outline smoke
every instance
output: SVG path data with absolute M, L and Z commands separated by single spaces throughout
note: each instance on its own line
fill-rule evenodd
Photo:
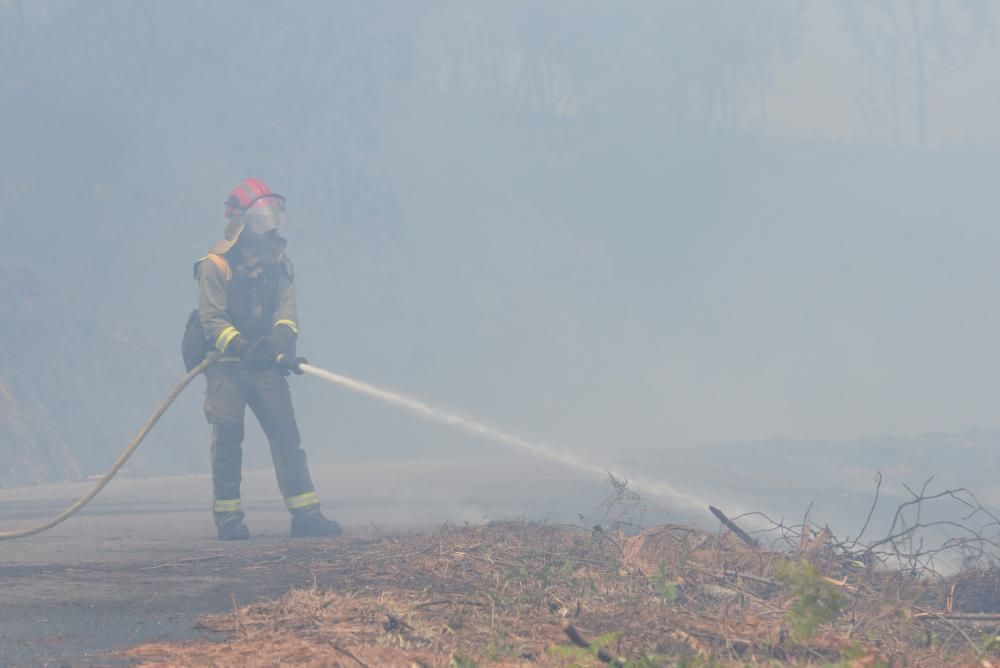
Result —
M 454 427 L 474 436 L 491 440 L 516 449 L 536 457 L 540 457 L 574 469 L 602 477 L 615 474 L 606 466 L 596 464 L 565 450 L 525 439 L 479 421 L 440 409 L 399 393 L 377 388 L 362 381 L 350 378 L 307 364 L 302 364 L 301 368 L 306 373 L 360 394 L 374 398 L 421 418 Z M 707 501 L 663 483 L 644 478 L 618 473 L 616 477 L 626 479 L 629 485 L 637 491 L 670 504 L 673 510 L 701 510 L 708 506 Z
M 0 264 L 30 267 L 58 297 L 43 300 L 10 283 L 0 336 L 0 381 L 17 400 L 0 432 L 19 444 L 0 480 L 31 480 L 102 471 L 182 371 L 177 340 L 197 294 L 190 267 L 222 234 L 224 194 L 244 176 L 260 177 L 285 196 L 303 232 L 288 235 L 301 308 L 300 352 L 349 376 L 400 388 L 533 436 L 527 439 L 481 423 L 477 436 L 596 476 L 622 461 L 631 484 L 657 490 L 658 476 L 634 461 L 656 459 L 686 487 L 695 485 L 678 470 L 712 443 L 829 440 L 996 428 L 1000 379 L 998 286 L 1000 87 L 993 85 L 999 45 L 987 37 L 997 11 L 986 3 L 973 24 L 966 4 L 917 5 L 923 31 L 887 24 L 881 14 L 913 3 L 702 2 L 337 2 L 302 0 L 277 13 L 263 0 L 155 3 L 37 1 L 0 3 L 0 154 Z M 296 388 L 296 411 L 311 461 L 474 454 L 454 435 L 412 428 L 408 417 L 346 394 L 336 401 Z M 205 472 L 210 433 L 192 391 L 136 455 L 135 470 L 150 474 Z M 917 86 L 914 36 L 940 35 L 927 50 L 928 86 Z M 247 466 L 270 465 L 260 430 L 250 428 Z M 742 493 L 760 472 L 722 470 Z M 680 507 L 692 501 L 669 487 L 648 493 Z

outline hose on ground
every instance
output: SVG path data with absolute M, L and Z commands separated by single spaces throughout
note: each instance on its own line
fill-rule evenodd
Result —
M 111 480 L 119 471 L 160 418 L 191 381 L 219 358 L 219 353 L 211 353 L 201 363 L 186 374 L 160 404 L 114 463 L 110 470 L 106 472 L 90 491 L 57 516 L 45 523 L 34 527 L 0 533 L 0 541 L 27 537 L 41 533 L 61 523 L 76 513 L 89 503 Z

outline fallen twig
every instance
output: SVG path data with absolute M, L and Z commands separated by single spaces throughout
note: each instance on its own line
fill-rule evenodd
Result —
M 726 516 L 721 510 L 713 506 L 709 506 L 709 509 L 716 518 L 725 526 L 744 542 L 752 547 L 758 547 L 758 542 Z
M 487 607 L 485 604 L 468 599 L 438 599 L 417 604 L 413 606 L 414 610 L 427 608 L 439 605 L 444 605 L 453 604 L 474 606 L 482 608 Z
M 722 571 L 704 568 L 693 565 L 688 565 L 687 568 L 715 577 L 726 580 L 732 578 L 749 580 L 755 582 L 777 588 L 781 586 L 773 579 L 734 570 L 730 570 Z
M 185 566 L 196 563 L 218 560 L 230 556 L 223 554 L 206 557 L 184 559 L 173 562 L 159 564 L 151 566 L 141 567 L 138 569 L 143 571 L 150 570 L 154 570 L 162 568 Z
M 941 613 L 931 612 L 920 612 L 913 615 L 913 619 L 924 619 L 931 618 L 951 620 L 958 620 L 978 622 L 1000 622 L 1000 613 L 957 613 L 951 612 Z
M 943 621 L 957 631 L 966 641 L 970 647 L 978 654 L 982 649 L 980 645 L 955 621 L 942 614 L 914 606 L 914 609 L 921 611 L 916 614 L 922 614 L 926 617 L 933 617 Z
M 346 649 L 341 647 L 334 643 L 331 643 L 331 647 L 336 651 L 348 657 L 364 668 L 368 668 L 368 664 L 365 663 L 359 659 L 352 653 Z

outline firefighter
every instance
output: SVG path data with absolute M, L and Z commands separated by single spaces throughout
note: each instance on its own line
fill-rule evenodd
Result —
M 280 491 L 291 514 L 291 536 L 296 537 L 337 536 L 341 531 L 340 524 L 324 517 L 309 473 L 306 454 L 302 448 L 286 376 L 291 372 L 302 374 L 294 349 L 299 331 L 293 269 L 285 252 L 286 242 L 278 233 L 278 227 L 289 221 L 284 199 L 260 180 L 247 178 L 232 190 L 226 202 L 224 239 L 194 266 L 199 286 L 198 315 L 209 347 L 222 353 L 218 361 L 206 369 L 205 414 L 212 428 L 211 461 L 214 500 L 213 514 L 220 541 L 249 539 L 240 494 L 245 408 L 250 406 L 268 439 Z

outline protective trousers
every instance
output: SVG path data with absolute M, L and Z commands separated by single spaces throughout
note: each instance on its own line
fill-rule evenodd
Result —
M 289 510 L 295 515 L 319 512 L 319 500 L 314 490 L 294 414 L 288 382 L 274 365 L 258 370 L 239 361 L 217 363 L 206 369 L 206 391 L 205 414 L 212 426 L 211 465 L 213 480 L 213 513 L 217 527 L 240 522 L 244 516 L 241 506 L 240 488 L 242 476 L 242 443 L 244 436 L 245 407 L 249 405 L 268 439 L 279 487 Z

